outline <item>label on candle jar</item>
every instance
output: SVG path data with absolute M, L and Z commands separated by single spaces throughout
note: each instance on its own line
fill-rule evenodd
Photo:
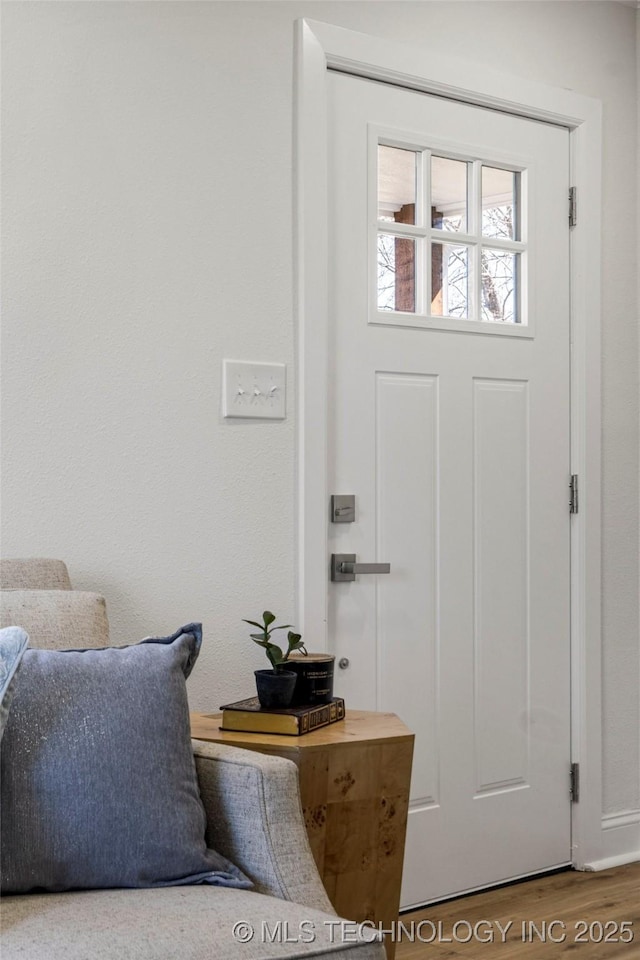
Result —
M 324 704 L 330 702 L 333 696 L 333 681 L 335 657 L 328 654 L 310 653 L 306 656 L 299 654 L 292 655 L 287 662 L 287 669 L 293 670 L 297 675 L 297 680 L 292 703 L 296 706 Z

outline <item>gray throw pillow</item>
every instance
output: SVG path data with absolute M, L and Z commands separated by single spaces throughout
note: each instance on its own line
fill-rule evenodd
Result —
M 10 705 L 13 698 L 17 671 L 28 643 L 28 637 L 25 631 L 18 627 L 12 626 L 0 629 L 0 739 L 2 739 L 8 718 Z
M 201 882 L 243 888 L 253 885 L 237 868 L 205 845 L 205 815 L 199 792 L 190 739 L 189 715 L 185 681 L 197 657 L 201 642 L 201 625 L 189 624 L 169 638 L 149 638 L 134 646 L 85 650 L 26 650 L 1 749 L 1 779 L 2 831 L 0 853 L 2 893 L 117 887 L 149 887 Z

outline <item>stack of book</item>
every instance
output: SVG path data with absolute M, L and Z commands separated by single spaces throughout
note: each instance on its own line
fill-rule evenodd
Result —
M 298 736 L 343 719 L 345 715 L 344 699 L 336 697 L 326 704 L 275 709 L 262 708 L 257 697 L 253 697 L 222 706 L 221 730 L 248 732 L 280 734 Z

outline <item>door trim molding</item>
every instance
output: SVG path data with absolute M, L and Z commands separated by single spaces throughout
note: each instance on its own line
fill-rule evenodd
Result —
M 327 480 L 328 418 L 328 274 L 327 69 L 332 69 L 567 127 L 570 131 L 571 182 L 577 189 L 580 210 L 578 223 L 570 232 L 571 313 L 571 472 L 580 475 L 581 493 L 580 512 L 571 518 L 571 664 L 572 760 L 581 764 L 581 800 L 573 805 L 571 858 L 578 870 L 602 858 L 601 763 L 601 310 L 601 169 L 602 113 L 601 102 L 569 91 L 503 74 L 478 64 L 444 58 L 417 48 L 303 18 L 295 23 L 294 91 L 295 287 L 297 329 L 297 585 L 298 623 L 311 648 L 327 649 L 328 558 L 327 553 L 329 493 Z

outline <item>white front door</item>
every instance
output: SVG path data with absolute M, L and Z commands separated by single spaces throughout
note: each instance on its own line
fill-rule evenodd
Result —
M 329 586 L 329 633 L 334 653 L 349 663 L 337 672 L 337 689 L 350 707 L 396 712 L 416 735 L 402 905 L 409 906 L 570 862 L 570 713 L 569 318 L 568 131 L 561 128 L 334 72 L 329 75 L 330 157 L 330 384 L 329 480 L 332 494 L 355 494 L 355 521 L 330 524 L 329 552 L 390 565 L 390 574 L 365 574 Z

